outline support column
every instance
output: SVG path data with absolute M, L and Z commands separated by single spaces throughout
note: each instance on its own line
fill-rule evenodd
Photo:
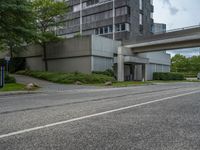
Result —
M 117 75 L 118 81 L 119 81 L 123 82 L 124 80 L 124 58 L 123 51 L 123 47 L 119 47 L 118 50 L 117 63 L 117 67 L 118 77 Z
M 146 80 L 146 64 L 142 64 L 142 82 L 145 82 Z

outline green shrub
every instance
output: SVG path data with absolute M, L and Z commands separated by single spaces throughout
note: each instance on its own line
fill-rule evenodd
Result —
M 109 69 L 105 71 L 94 71 L 91 73 L 96 74 L 100 74 L 109 76 L 114 77 L 114 71 L 110 69 Z
M 183 74 L 181 73 L 175 73 L 161 72 L 157 72 L 153 73 L 153 80 L 166 80 L 164 81 L 171 80 L 184 80 L 185 79 Z
M 5 83 L 16 83 L 16 79 L 14 77 L 7 75 L 5 75 Z
M 100 74 L 85 74 L 76 72 L 74 73 L 57 73 L 49 72 L 35 71 L 31 71 L 25 70 L 27 71 L 22 71 L 16 72 L 19 74 L 26 75 L 41 79 L 57 83 L 72 84 L 78 81 L 80 81 L 82 83 L 87 84 L 104 83 L 110 81 L 114 82 L 115 81 L 113 77 L 108 76 Z

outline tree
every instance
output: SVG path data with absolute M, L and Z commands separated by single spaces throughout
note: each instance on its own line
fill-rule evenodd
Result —
M 190 58 L 188 58 L 190 65 L 190 71 L 196 73 L 200 72 L 200 56 L 193 56 Z
M 33 40 L 36 36 L 35 20 L 32 9 L 32 6 L 29 0 L 1 0 L 0 3 L 0 43 L 1 49 L 6 48 L 10 49 L 10 53 L 11 59 L 13 56 L 13 51 L 15 47 L 18 47 Z
M 184 56 L 179 54 L 175 55 L 171 60 L 171 65 L 172 63 L 171 67 L 171 71 L 174 72 L 187 72 L 188 71 L 190 66 L 189 63 L 188 59 Z
M 36 18 L 38 25 L 37 23 L 38 34 L 40 38 L 39 39 L 37 42 L 43 47 L 43 51 L 45 66 L 45 70 L 48 71 L 48 67 L 47 60 L 46 52 L 47 48 L 46 47 L 47 43 L 51 41 L 58 40 L 58 38 L 55 33 L 54 30 L 59 26 L 63 26 L 63 24 L 61 20 L 65 13 L 67 13 L 68 7 L 65 1 L 45 0 L 33 0 L 32 5 L 33 3 L 33 7 L 35 14 Z

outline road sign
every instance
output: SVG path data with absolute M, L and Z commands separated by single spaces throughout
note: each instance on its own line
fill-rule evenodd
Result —
M 11 58 L 8 56 L 5 57 L 6 63 L 6 71 L 8 75 L 9 69 L 9 63 Z
M 5 59 L 8 63 L 10 61 L 10 57 L 6 56 Z
M 4 72 L 4 66 L 1 66 L 0 69 L 0 88 L 3 88 L 4 86 L 5 81 Z

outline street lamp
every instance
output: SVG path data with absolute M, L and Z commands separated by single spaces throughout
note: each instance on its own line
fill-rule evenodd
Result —
M 82 35 L 82 0 L 80 0 L 80 35 Z
M 115 40 L 115 0 L 113 0 L 113 40 Z

